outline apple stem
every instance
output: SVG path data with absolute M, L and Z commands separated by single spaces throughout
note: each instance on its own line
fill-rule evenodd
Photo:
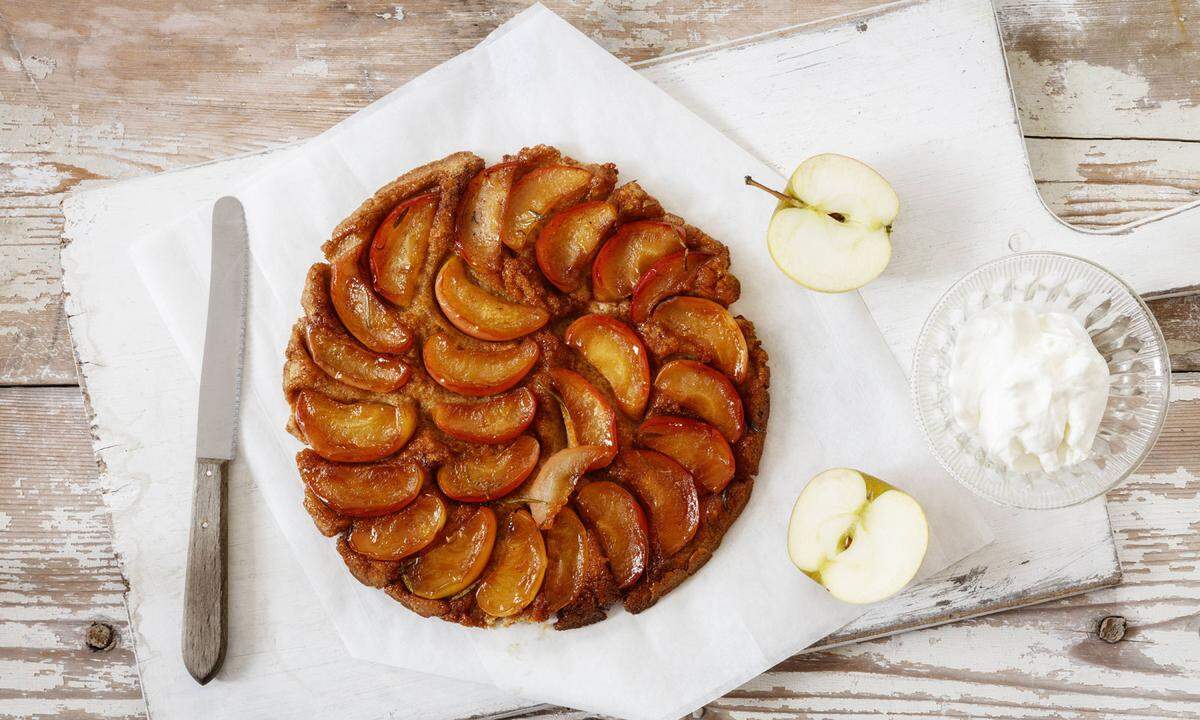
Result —
M 795 207 L 803 207 L 803 204 L 791 197 L 781 192 L 764 185 L 755 180 L 747 174 L 744 179 L 746 185 L 758 188 L 770 194 L 783 202 Z

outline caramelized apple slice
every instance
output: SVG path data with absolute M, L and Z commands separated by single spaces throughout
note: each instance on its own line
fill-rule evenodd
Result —
M 482 574 L 492 553 L 497 527 L 496 515 L 488 506 L 478 508 L 466 521 L 444 536 L 430 548 L 416 558 L 403 574 L 403 581 L 410 592 L 425 599 L 438 599 L 453 596 L 467 588 Z
M 652 318 L 663 325 L 670 332 L 699 348 L 714 365 L 737 383 L 745 379 L 749 363 L 748 347 L 744 336 L 737 322 L 725 307 L 708 299 L 686 296 L 680 296 L 664 301 L 653 311 Z
M 399 205 L 387 216 L 376 231 L 369 253 L 369 261 L 375 288 L 382 296 L 396 305 L 407 306 L 415 296 L 428 249 L 429 234 L 438 204 L 437 192 L 418 196 Z
M 397 561 L 410 556 L 424 549 L 434 541 L 446 522 L 447 510 L 444 501 L 434 492 L 425 492 L 404 509 L 389 515 L 356 521 L 349 535 L 349 543 L 356 552 L 376 560 Z
M 348 331 L 368 348 L 377 352 L 395 354 L 403 353 L 412 343 L 413 336 L 402 322 L 397 311 L 377 295 L 361 263 L 361 256 L 366 243 L 365 239 L 355 239 L 347 242 L 338 255 L 331 259 L 330 298 L 337 314 Z
M 631 317 L 634 323 L 642 323 L 658 303 L 666 298 L 689 290 L 698 271 L 714 255 L 707 253 L 685 250 L 680 252 L 670 254 L 651 265 L 638 282 L 633 292 L 631 303 Z
M 412 372 L 405 364 L 389 356 L 369 351 L 346 335 L 316 322 L 306 321 L 305 326 L 305 340 L 313 361 L 332 378 L 351 386 L 380 393 L 390 392 L 404 385 Z
M 507 514 L 500 527 L 491 561 L 482 577 L 475 594 L 476 602 L 480 609 L 491 617 L 509 617 L 519 612 L 531 603 L 542 585 L 547 566 L 546 549 L 542 535 L 527 511 L 517 510 Z
M 576 493 L 576 504 L 582 516 L 597 533 L 616 583 L 622 588 L 630 586 L 638 580 L 646 568 L 649 553 L 648 528 L 644 512 L 634 497 L 621 486 L 609 481 L 590 482 Z
M 412 403 L 396 406 L 372 402 L 342 403 L 316 392 L 301 391 L 296 398 L 295 421 L 302 434 L 315 452 L 328 460 L 339 462 L 367 462 L 381 459 L 397 452 L 407 443 L 417 426 L 417 411 Z
M 537 262 L 546 278 L 563 292 L 572 292 L 582 285 L 588 264 L 618 217 L 616 207 L 610 203 L 601 201 L 580 204 L 556 214 L 539 233 L 535 246 Z
M 426 478 L 426 473 L 419 465 L 388 462 L 365 464 L 347 464 L 330 462 L 311 450 L 306 449 L 297 455 L 297 464 L 301 477 L 308 489 L 324 503 L 342 515 L 358 518 L 375 517 L 397 512 L 415 499 Z
M 596 299 L 602 301 L 616 301 L 630 296 L 639 280 L 652 264 L 670 254 L 684 250 L 684 234 L 679 226 L 659 221 L 637 221 L 620 226 L 615 234 L 601 247 L 593 265 L 593 294 Z
M 472 449 L 452 459 L 440 467 L 437 473 L 438 485 L 446 495 L 457 500 L 469 502 L 481 502 L 505 496 L 525 481 L 536 465 L 540 450 L 538 441 L 533 436 L 523 435 L 511 444 L 501 448 L 480 447 Z
M 614 474 L 632 489 L 648 514 L 657 546 L 662 557 L 671 557 L 691 540 L 699 526 L 699 502 L 696 487 L 692 477 L 681 465 L 665 455 L 651 450 L 624 449 L 614 462 Z
M 613 453 L 611 448 L 594 445 L 581 445 L 560 450 L 552 455 L 541 467 L 537 475 L 523 494 L 528 501 L 533 518 L 540 528 L 550 527 L 558 514 L 567 503 L 580 477 L 599 463 L 606 464 L 611 460 Z
M 536 396 L 527 388 L 520 388 L 505 395 L 470 403 L 439 403 L 434 406 L 431 415 L 436 426 L 450 436 L 467 441 L 489 444 L 505 443 L 515 438 L 527 429 L 535 417 L 537 406 Z
M 523 250 L 529 243 L 532 234 L 553 211 L 578 201 L 586 192 L 592 176 L 590 171 L 583 168 L 565 165 L 550 165 L 534 169 L 519 180 L 513 187 L 508 199 L 505 214 L 503 241 L 515 251 Z
M 465 192 L 458 220 L 458 248 L 465 262 L 477 276 L 486 280 L 494 286 L 499 284 L 499 272 L 502 256 L 501 236 L 505 209 L 512 183 L 520 164 L 514 162 L 499 164 L 486 169 L 472 179 Z
M 555 613 L 575 600 L 582 590 L 585 578 L 585 565 L 587 557 L 587 530 L 571 508 L 564 507 L 544 536 L 548 565 L 542 588 L 548 613 Z
M 709 366 L 690 360 L 673 360 L 659 370 L 654 383 L 655 389 L 664 399 L 696 415 L 718 429 L 730 443 L 735 442 L 742 436 L 745 429 L 743 404 L 736 389 L 727 377 Z
M 550 315 L 542 308 L 509 302 L 493 294 L 476 284 L 469 278 L 463 261 L 457 256 L 450 256 L 439 271 L 435 284 L 435 296 L 445 316 L 460 330 L 470 336 L 485 340 L 496 341 L 510 340 L 529 334 L 545 325 Z
M 579 350 L 591 365 L 607 380 L 621 410 L 628 416 L 640 417 L 644 411 L 650 388 L 650 373 L 646 350 L 638 336 L 624 323 L 605 315 L 591 314 L 576 319 L 565 331 L 564 339 L 567 344 Z
M 423 358 L 426 371 L 439 384 L 450 391 L 463 395 L 477 397 L 492 395 L 510 389 L 524 378 L 537 362 L 540 356 L 540 346 L 532 340 L 526 340 L 516 345 L 494 350 L 471 350 L 456 346 L 446 334 L 438 334 L 428 339 L 423 348 Z
M 709 424 L 688 418 L 669 416 L 655 416 L 644 421 L 635 433 L 638 444 L 662 453 L 673 459 L 689 472 L 700 485 L 714 493 L 720 492 L 734 476 L 735 460 L 731 449 L 721 432 Z
M 589 469 L 597 469 L 606 465 L 616 451 L 617 439 L 616 415 L 611 405 L 592 384 L 576 372 L 562 368 L 553 368 L 551 372 L 562 410 L 564 423 L 569 445 L 574 446 L 600 446 L 608 453 Z

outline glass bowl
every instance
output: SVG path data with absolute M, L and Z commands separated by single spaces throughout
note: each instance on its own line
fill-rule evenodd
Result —
M 914 356 L 911 386 L 917 416 L 935 457 L 958 481 L 981 496 L 1003 505 L 1040 509 L 1061 507 L 1084 502 L 1117 486 L 1141 464 L 1155 443 L 1166 418 L 1170 379 L 1170 364 L 1167 346 L 1152 313 L 1132 289 L 1114 275 L 1089 261 L 1058 253 L 1038 252 L 1016 254 L 982 265 L 955 283 L 936 303 L 920 333 Z M 1082 323 L 1109 367 L 1110 382 L 1107 406 L 1089 456 L 1081 462 L 1055 471 L 1015 472 L 989 456 L 973 435 L 955 423 L 949 390 L 950 361 L 962 323 L 981 310 L 1007 300 L 1032 302 L 1041 309 L 1069 313 Z

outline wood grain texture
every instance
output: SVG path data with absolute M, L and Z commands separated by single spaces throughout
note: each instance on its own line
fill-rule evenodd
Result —
M 196 463 L 189 535 L 183 611 L 182 656 L 189 673 L 201 685 L 207 684 L 219 670 L 224 657 L 226 645 L 226 490 L 227 460 L 198 459 Z

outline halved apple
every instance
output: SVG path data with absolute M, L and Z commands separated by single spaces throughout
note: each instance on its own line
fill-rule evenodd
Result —
M 533 601 L 542 585 L 547 566 L 547 554 L 542 534 L 527 511 L 520 509 L 507 514 L 500 526 L 491 560 L 477 587 L 475 595 L 477 606 L 490 616 L 501 618 L 517 614 Z
M 445 494 L 454 499 L 467 502 L 483 502 L 505 496 L 524 482 L 536 466 L 540 451 L 539 443 L 533 436 L 523 435 L 509 445 L 500 448 L 484 447 L 473 448 L 451 459 L 439 468 L 437 474 L 438 485 Z
M 549 528 L 568 501 L 580 477 L 598 463 L 606 464 L 612 457 L 612 448 L 593 445 L 581 445 L 560 450 L 552 455 L 543 464 L 538 473 L 523 494 L 528 501 L 532 517 L 540 528 Z
M 505 341 L 524 336 L 544 326 L 550 315 L 542 308 L 510 302 L 493 294 L 473 282 L 468 276 L 465 264 L 459 256 L 453 255 L 446 260 L 438 274 L 435 283 L 435 296 L 445 316 L 460 330 L 470 336 L 489 341 Z
M 486 506 L 480 506 L 460 525 L 445 535 L 431 547 L 416 558 L 403 574 L 403 581 L 410 592 L 425 599 L 438 599 L 453 596 L 466 589 L 482 574 L 492 553 L 497 529 L 497 521 L 494 511 Z
M 421 466 L 411 463 L 382 462 L 366 464 L 330 462 L 308 448 L 297 455 L 297 465 L 302 479 L 309 490 L 327 505 L 340 514 L 350 517 L 361 518 L 381 516 L 399 511 L 415 499 L 426 479 L 426 473 Z
M 561 407 L 569 446 L 600 446 L 608 452 L 588 469 L 597 469 L 606 465 L 616 451 L 617 441 L 616 415 L 612 407 L 600 392 L 580 374 L 564 368 L 552 368 L 551 374 Z
M 439 199 L 438 193 L 432 192 L 415 197 L 400 204 L 384 220 L 376 231 L 369 253 L 369 262 L 376 290 L 385 298 L 396 305 L 407 306 L 412 300 L 417 290 L 428 249 L 429 234 L 432 227 Z
M 714 255 L 702 252 L 685 250 L 665 256 L 649 267 L 638 282 L 633 292 L 631 303 L 631 317 L 634 323 L 642 323 L 659 302 L 666 298 L 689 290 L 699 270 Z
M 426 371 L 438 384 L 451 391 L 463 395 L 475 397 L 489 396 L 510 389 L 523 379 L 536 364 L 540 356 L 540 346 L 532 340 L 525 340 L 518 344 L 493 350 L 474 350 L 456 346 L 447 334 L 439 334 L 427 339 L 422 354 Z
M 435 404 L 431 414 L 435 425 L 445 433 L 460 440 L 489 444 L 505 443 L 515 438 L 527 429 L 535 417 L 537 406 L 536 396 L 527 388 L 519 388 L 507 394 L 471 403 L 455 403 L 443 402 Z
M 696 415 L 718 429 L 730 443 L 736 442 L 744 433 L 745 425 L 743 404 L 737 390 L 726 376 L 711 367 L 695 361 L 682 359 L 669 362 L 660 369 L 653 383 L 658 394 L 668 402 Z
M 726 308 L 715 302 L 702 298 L 686 296 L 680 296 L 662 302 L 652 313 L 652 318 L 678 337 L 698 348 L 717 368 L 737 382 L 745 380 L 749 365 L 749 354 L 746 340 L 737 322 Z
M 361 256 L 368 241 L 360 238 L 348 240 L 337 255 L 331 259 L 330 298 L 337 314 L 348 331 L 368 348 L 377 352 L 395 354 L 403 353 L 412 343 L 413 335 L 402 321 L 398 312 L 378 296 L 363 266 Z
M 654 263 L 670 254 L 684 250 L 684 232 L 679 226 L 659 221 L 637 221 L 620 226 L 616 232 L 601 248 L 593 264 L 592 275 L 593 295 L 599 301 L 617 301 L 630 296 L 641 277 Z
M 648 515 L 654 538 L 662 557 L 670 557 L 684 547 L 694 536 L 699 526 L 699 501 L 695 483 L 690 473 L 678 463 L 660 452 L 627 448 L 620 452 L 614 462 L 613 474 L 632 489 Z
M 474 273 L 495 287 L 499 285 L 499 272 L 502 256 L 502 234 L 505 208 L 514 179 L 521 163 L 509 162 L 487 168 L 473 178 L 465 191 L 458 219 L 458 248 L 463 258 Z
M 592 177 L 591 170 L 574 166 L 557 164 L 536 168 L 525 175 L 514 185 L 508 198 L 505 215 L 503 242 L 515 251 L 522 251 L 529 243 L 532 235 L 555 209 L 572 204 L 584 196 Z
M 448 513 L 444 502 L 435 492 L 424 492 L 408 506 L 393 514 L 355 521 L 348 538 L 350 545 L 356 552 L 376 560 L 399 561 L 425 549 L 436 539 L 446 522 Z
M 391 356 L 370 351 L 363 347 L 346 335 L 323 324 L 308 320 L 305 324 L 305 341 L 314 362 L 332 378 L 354 387 L 381 393 L 391 392 L 403 386 L 409 379 L 411 372 L 407 365 Z
M 554 614 L 575 600 L 583 589 L 588 549 L 587 531 L 578 517 L 570 507 L 563 507 L 544 536 L 548 565 L 542 588 L 546 603 L 547 612 Z
M 600 244 L 617 219 L 617 209 L 613 204 L 603 201 L 594 201 L 581 204 L 558 213 L 546 224 L 539 234 L 535 246 L 536 258 L 544 276 L 560 290 L 569 293 L 577 289 L 583 282 L 587 268 Z
M 605 315 L 592 314 L 579 317 L 564 332 L 564 342 L 581 352 L 585 358 L 607 381 L 622 411 L 632 417 L 640 417 L 644 411 L 650 388 L 650 373 L 647 352 L 640 339 L 633 330 L 620 321 Z
M 633 496 L 621 486 L 609 481 L 590 482 L 576 493 L 576 505 L 584 519 L 596 531 L 617 585 L 622 588 L 632 585 L 639 579 L 646 568 L 649 556 L 648 526 L 644 511 Z
M 788 530 L 788 552 L 793 564 L 828 589 L 833 596 L 846 602 L 858 604 L 875 602 L 894 595 L 912 580 L 922 564 L 928 544 L 928 524 L 922 508 L 911 496 L 866 473 L 846 468 L 834 468 L 816 475 L 802 490 L 793 508 Z
M 398 406 L 370 402 L 342 403 L 317 392 L 303 391 L 297 395 L 295 407 L 295 421 L 301 433 L 315 452 L 325 458 L 337 462 L 367 462 L 381 459 L 397 452 L 407 443 L 417 426 L 417 410 L 410 401 Z
M 636 433 L 637 443 L 662 453 L 673 459 L 688 471 L 701 486 L 714 494 L 723 490 L 733 477 L 736 466 L 732 450 L 720 431 L 709 424 L 688 418 L 669 416 L 654 416 L 641 423 Z

